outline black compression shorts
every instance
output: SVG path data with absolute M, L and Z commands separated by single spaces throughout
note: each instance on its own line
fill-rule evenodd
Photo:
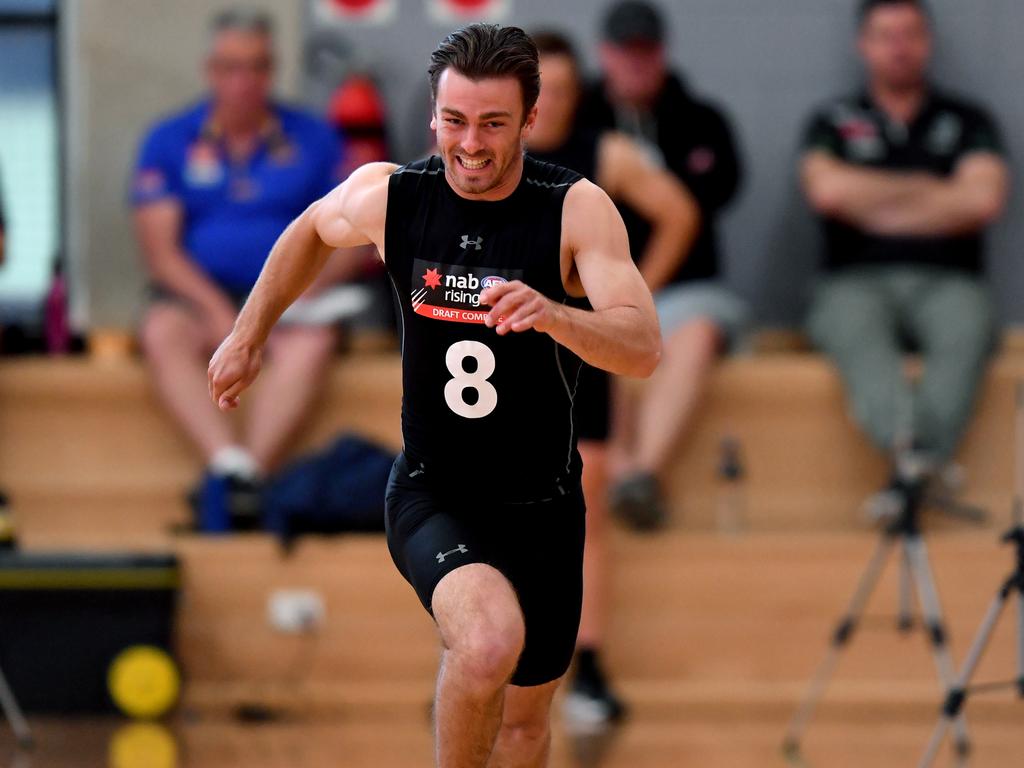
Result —
M 532 503 L 491 503 L 482 495 L 438 493 L 421 469 L 410 472 L 410 461 L 401 453 L 392 468 L 386 496 L 386 523 L 389 552 L 402 575 L 412 586 L 429 613 L 434 589 L 445 575 L 470 562 L 492 565 L 509 580 L 518 597 L 525 621 L 525 645 L 511 683 L 518 686 L 537 686 L 563 677 L 573 657 L 582 606 L 582 569 L 585 532 L 585 506 L 579 486 L 564 495 Z

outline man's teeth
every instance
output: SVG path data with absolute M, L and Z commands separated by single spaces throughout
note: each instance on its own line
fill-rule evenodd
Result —
M 477 161 L 472 161 L 465 158 L 460 157 L 459 159 L 462 164 L 468 169 L 474 170 L 483 168 L 489 161 L 488 159 Z

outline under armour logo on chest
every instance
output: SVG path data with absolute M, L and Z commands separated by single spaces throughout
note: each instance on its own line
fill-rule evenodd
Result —
M 446 558 L 456 553 L 464 554 L 468 552 L 468 548 L 464 544 L 459 544 L 456 548 L 444 553 L 441 552 L 437 553 L 436 557 L 439 563 L 444 563 Z
M 462 240 L 460 244 L 460 247 L 465 250 L 471 246 L 475 246 L 475 250 L 479 251 L 482 250 L 482 246 L 483 240 L 482 236 L 476 238 L 475 240 L 471 240 L 468 235 L 461 235 Z

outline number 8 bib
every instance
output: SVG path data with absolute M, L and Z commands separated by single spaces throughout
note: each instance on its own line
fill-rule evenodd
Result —
M 446 352 L 446 365 L 453 378 L 446 383 L 444 391 L 446 403 L 455 414 L 469 419 L 482 418 L 492 413 L 497 404 L 497 390 L 488 380 L 495 370 L 496 362 L 494 354 L 490 348 L 481 342 L 465 340 L 452 344 Z M 476 403 L 470 404 L 465 400 L 464 393 L 467 388 L 473 388 L 478 394 Z M 472 373 L 465 371 L 464 362 L 469 358 L 476 360 L 476 370 Z

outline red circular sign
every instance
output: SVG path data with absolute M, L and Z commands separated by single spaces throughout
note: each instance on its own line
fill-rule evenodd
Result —
M 333 4 L 338 7 L 341 11 L 350 13 L 355 12 L 357 13 L 366 11 L 378 2 L 378 0 L 333 0 Z
M 491 4 L 492 0 L 447 0 L 450 5 L 454 6 L 461 11 L 474 11 L 486 7 Z

